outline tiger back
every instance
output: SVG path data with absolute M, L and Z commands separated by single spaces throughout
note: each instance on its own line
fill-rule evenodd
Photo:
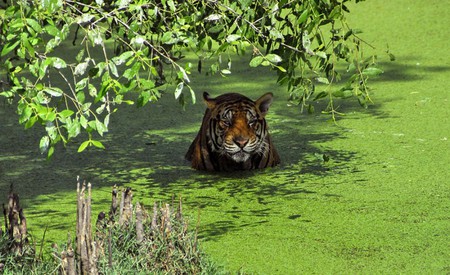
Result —
M 202 95 L 207 106 L 200 129 L 196 137 L 190 146 L 185 158 L 191 162 L 193 168 L 200 170 L 217 171 L 225 171 L 258 169 L 275 166 L 280 163 L 280 158 L 277 151 L 274 146 L 270 137 L 265 117 L 273 100 L 273 93 L 267 93 L 260 97 L 258 100 L 254 101 L 238 93 L 229 93 L 221 95 L 216 98 L 212 98 L 206 92 Z

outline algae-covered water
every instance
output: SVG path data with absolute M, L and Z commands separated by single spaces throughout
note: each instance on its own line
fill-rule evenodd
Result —
M 380 53 L 379 58 L 385 73 L 372 83 L 374 104 L 367 109 L 360 108 L 357 102 L 342 102 L 339 110 L 346 113 L 335 126 L 327 116 L 302 114 L 294 107 L 287 105 L 287 92 L 275 84 L 271 73 L 264 70 L 254 71 L 246 66 L 247 60 L 235 63 L 233 74 L 227 78 L 192 75 L 194 89 L 200 93 L 205 90 L 214 95 L 230 91 L 241 92 L 255 99 L 267 91 L 273 92 L 276 98 L 267 118 L 275 143 L 283 162 L 280 167 L 261 171 L 226 174 L 201 173 L 191 169 L 183 157 L 200 124 L 204 106 L 200 104 L 181 109 L 169 93 L 160 101 L 140 109 L 124 106 L 111 120 L 111 129 L 105 139 L 106 151 L 91 150 L 81 154 L 76 153 L 79 142 L 58 150 L 50 163 L 38 151 L 39 133 L 35 129 L 26 131 L 17 125 L 14 109 L 4 104 L 0 105 L 0 201 L 5 202 L 10 182 L 20 195 L 30 229 L 37 239 L 41 238 L 45 228 L 47 241 L 63 242 L 68 230 L 74 232 L 76 175 L 93 183 L 94 213 L 108 209 L 111 188 L 114 184 L 133 187 L 135 199 L 148 204 L 158 201 L 170 201 L 173 195 L 183 197 L 185 212 L 198 227 L 202 246 L 212 259 L 229 271 L 262 274 L 339 273 L 450 273 L 450 106 L 449 102 L 450 72 L 450 33 L 449 2 L 400 0 L 392 1 L 371 0 L 351 6 L 350 24 L 365 31 L 361 36 L 382 53 L 388 44 L 397 59 L 394 63 Z

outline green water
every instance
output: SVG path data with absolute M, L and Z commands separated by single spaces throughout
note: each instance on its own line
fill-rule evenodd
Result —
M 185 213 L 191 218 L 192 228 L 198 223 L 202 247 L 215 261 L 234 273 L 240 270 L 248 273 L 265 274 L 330 273 L 450 273 L 450 154 L 449 97 L 450 1 L 389 1 L 373 0 L 354 5 L 349 20 L 351 24 L 365 31 L 361 36 L 383 53 L 387 43 L 398 59 L 392 63 L 383 54 L 378 55 L 385 73 L 372 83 L 374 104 L 364 111 L 356 102 L 341 102 L 339 110 L 348 114 L 335 125 L 324 115 L 300 114 L 296 108 L 287 106 L 287 93 L 275 84 L 271 73 L 264 70 L 253 71 L 244 65 L 250 60 L 235 63 L 233 75 L 227 78 L 192 75 L 194 89 L 200 94 L 205 90 L 214 95 L 231 91 L 245 93 L 254 99 L 271 90 L 276 98 L 267 118 L 275 144 L 283 161 L 280 167 L 262 171 L 228 174 L 208 174 L 191 170 L 183 157 L 200 124 L 204 106 L 198 104 L 183 111 L 168 93 L 161 101 L 139 109 L 128 107 L 119 110 L 111 120 L 111 130 L 106 136 L 104 153 L 93 149 L 81 154 L 75 153 L 80 141 L 58 150 L 52 162 L 47 162 L 38 152 L 39 132 L 24 131 L 16 122 L 13 109 L 2 103 L 0 109 L 0 122 L 3 128 L 0 136 L 0 202 L 4 202 L 10 183 L 14 183 L 16 191 L 20 194 L 30 229 L 37 239 L 41 238 L 45 228 L 47 241 L 63 241 L 68 230 L 74 232 L 76 175 L 93 183 L 94 213 L 108 209 L 111 185 L 133 186 L 135 199 L 150 205 L 154 201 L 170 201 L 173 195 L 183 197 Z

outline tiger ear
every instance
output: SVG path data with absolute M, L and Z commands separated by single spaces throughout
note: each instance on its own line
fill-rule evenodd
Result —
M 269 92 L 265 94 L 258 99 L 257 99 L 255 103 L 256 107 L 261 113 L 264 117 L 266 115 L 272 102 L 273 102 L 273 94 Z
M 216 106 L 216 102 L 215 99 L 210 97 L 209 93 L 205 92 L 203 93 L 203 97 L 205 104 L 206 104 L 208 109 L 212 109 Z

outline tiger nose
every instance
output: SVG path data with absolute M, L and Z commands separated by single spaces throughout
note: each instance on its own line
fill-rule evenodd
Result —
M 248 143 L 249 139 L 241 137 L 238 137 L 234 139 L 235 144 L 236 144 L 241 148 L 246 147 L 244 146 Z

